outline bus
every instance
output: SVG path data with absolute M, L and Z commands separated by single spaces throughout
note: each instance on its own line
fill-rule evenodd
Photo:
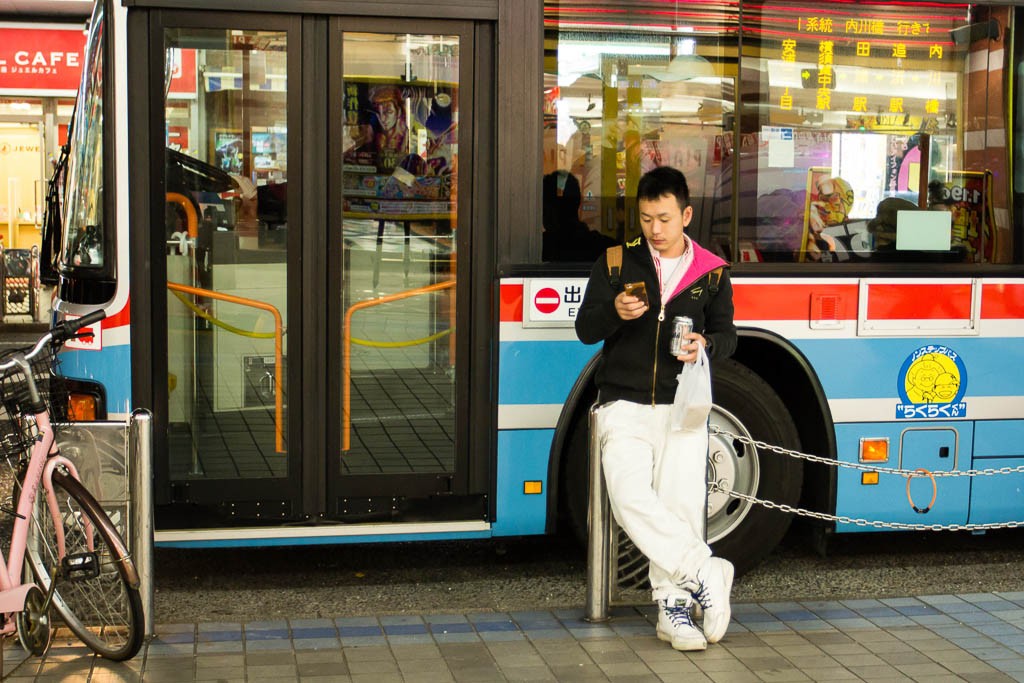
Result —
M 639 236 L 634 187 L 642 173 L 657 165 L 675 165 L 689 178 L 695 215 L 690 236 L 731 262 L 739 343 L 734 357 L 714 363 L 707 532 L 716 552 L 748 570 L 780 543 L 797 510 L 808 514 L 816 536 L 897 528 L 989 528 L 1018 521 L 1024 508 L 1024 222 L 1020 52 L 1018 3 L 692 0 L 424 0 L 416 2 L 177 0 L 96 0 L 66 156 L 55 174 L 43 250 L 59 316 L 76 316 L 101 306 L 109 316 L 62 353 L 62 372 L 77 381 L 76 415 L 119 420 L 140 407 L 153 411 L 156 544 L 164 548 L 363 543 L 540 535 L 587 528 L 589 419 L 601 349 L 576 340 L 573 318 L 601 245 Z M 566 229 L 576 253 L 556 254 L 553 245 Z

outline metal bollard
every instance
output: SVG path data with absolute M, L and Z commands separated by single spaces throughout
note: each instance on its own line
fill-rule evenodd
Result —
M 129 448 L 130 460 L 128 464 L 132 475 L 130 483 L 131 527 L 131 543 L 133 559 L 140 578 L 140 593 L 144 614 L 144 637 L 149 640 L 154 634 L 153 539 L 152 459 L 152 415 L 148 410 L 138 409 L 132 412 L 130 424 L 131 447 Z
M 607 495 L 602 467 L 600 442 L 596 435 L 595 423 L 597 406 L 595 405 L 589 412 L 590 439 L 589 460 L 589 490 L 587 590 L 584 620 L 590 622 L 601 622 L 609 620 L 610 578 L 611 520 L 610 505 Z

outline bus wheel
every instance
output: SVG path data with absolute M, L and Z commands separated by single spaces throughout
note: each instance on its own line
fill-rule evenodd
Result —
M 731 360 L 724 360 L 713 367 L 713 389 L 714 405 L 710 418 L 711 424 L 731 433 L 791 449 L 799 449 L 800 441 L 796 425 L 782 400 L 762 378 L 745 366 Z M 803 468 L 801 460 L 771 452 L 762 452 L 735 439 L 713 434 L 710 438 L 708 480 L 722 483 L 725 488 L 781 504 L 796 505 L 800 496 Z M 732 561 L 739 575 L 760 562 L 781 540 L 791 522 L 791 515 L 717 492 L 708 495 L 707 539 L 716 554 Z

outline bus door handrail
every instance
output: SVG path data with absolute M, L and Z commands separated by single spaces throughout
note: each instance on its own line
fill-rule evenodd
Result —
M 284 453 L 283 438 L 283 402 L 281 377 L 283 362 L 283 326 L 282 317 L 278 309 L 271 304 L 265 302 L 176 283 L 168 281 L 167 286 L 170 290 L 219 300 L 260 309 L 270 312 L 274 317 L 275 377 L 275 448 L 277 453 Z
M 176 192 L 166 192 L 165 202 L 172 203 L 181 206 L 185 213 L 187 232 L 188 237 L 195 238 L 198 236 L 198 214 L 194 205 L 186 196 Z
M 343 411 L 342 442 L 341 450 L 344 452 L 350 450 L 351 415 L 351 374 L 350 367 L 352 338 L 351 329 L 351 318 L 356 311 L 416 296 L 451 288 L 455 286 L 457 280 L 453 278 L 421 287 L 358 302 L 349 306 L 345 313 L 342 340 L 343 347 L 342 370 Z

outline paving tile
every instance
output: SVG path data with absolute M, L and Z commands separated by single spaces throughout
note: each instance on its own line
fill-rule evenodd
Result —
M 652 606 L 615 607 L 610 621 L 594 624 L 583 621 L 581 609 L 358 617 L 160 625 L 141 655 L 127 664 L 99 660 L 63 628 L 44 659 L 29 658 L 12 642 L 5 643 L 3 679 L 12 683 L 61 681 L 98 683 L 215 681 L 256 683 L 288 681 L 345 683 L 535 681 L 674 681 L 723 683 L 862 680 L 866 682 L 921 681 L 932 683 L 960 680 L 981 683 L 1024 680 L 1024 591 L 995 594 L 934 595 L 873 600 L 811 601 L 736 605 L 726 639 L 702 652 L 678 653 L 654 636 Z
M 550 681 L 557 681 L 553 672 L 545 666 L 510 666 L 502 668 L 502 672 L 506 679 L 511 682 Z

